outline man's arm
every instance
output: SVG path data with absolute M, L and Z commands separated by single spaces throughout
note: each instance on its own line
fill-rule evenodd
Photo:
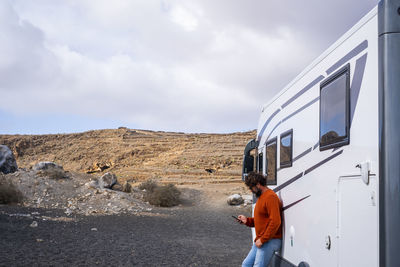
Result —
M 246 226 L 250 227 L 254 227 L 254 218 L 253 217 L 249 217 L 248 219 L 247 217 L 247 221 L 246 224 L 245 222 Z
M 239 215 L 238 218 L 240 221 L 241 219 L 241 222 L 247 226 L 252 227 L 254 227 L 254 218 L 252 217 L 247 217 L 243 215 Z
M 269 215 L 270 221 L 266 229 L 263 234 L 260 238 L 260 240 L 263 244 L 271 239 L 272 239 L 273 235 L 277 232 L 281 224 L 280 207 L 280 202 L 279 198 L 275 195 L 271 195 L 267 200 L 265 206 L 266 204 L 267 211 Z

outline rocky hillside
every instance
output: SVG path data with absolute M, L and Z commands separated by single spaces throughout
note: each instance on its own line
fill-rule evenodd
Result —
M 28 169 L 40 161 L 52 161 L 63 166 L 65 170 L 77 172 L 93 173 L 99 175 L 105 172 L 112 172 L 116 174 L 119 180 L 140 181 L 150 178 L 156 178 L 161 181 L 178 183 L 196 183 L 202 180 L 212 182 L 225 182 L 240 181 L 241 175 L 242 153 L 247 142 L 255 137 L 256 131 L 227 134 L 191 134 L 137 130 L 121 128 L 119 129 L 99 130 L 73 134 L 37 135 L 0 135 L 0 144 L 6 145 L 13 150 L 19 167 Z

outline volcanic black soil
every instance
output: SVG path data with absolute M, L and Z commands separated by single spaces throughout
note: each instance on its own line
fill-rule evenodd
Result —
M 241 206 L 237 207 L 219 204 L 211 205 L 200 191 L 192 194 L 191 200 L 186 200 L 180 207 L 170 208 L 155 208 L 150 212 L 137 215 L 125 214 L 102 216 L 89 216 L 77 215 L 66 217 L 63 210 L 30 208 L 25 207 L 0 205 L 0 266 L 239 266 L 249 250 L 251 245 L 251 234 L 250 229 L 235 222 L 231 215 L 245 214 L 250 215 L 250 206 L 245 207 Z

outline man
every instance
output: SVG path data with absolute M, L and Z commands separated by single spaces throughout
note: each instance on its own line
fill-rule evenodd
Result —
M 258 198 L 254 211 L 254 218 L 241 215 L 237 216 L 241 223 L 246 225 L 249 227 L 255 227 L 256 237 L 253 245 L 249 253 L 243 262 L 241 267 L 254 266 L 267 266 L 269 263 L 275 251 L 279 251 L 281 247 L 282 232 L 280 211 L 282 206 L 278 196 L 270 189 L 266 185 L 266 178 L 259 173 L 251 172 L 245 179 L 245 183 L 248 187 Z

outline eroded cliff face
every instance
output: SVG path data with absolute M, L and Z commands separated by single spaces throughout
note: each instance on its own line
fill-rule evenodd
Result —
M 111 171 L 117 175 L 120 181 L 142 181 L 152 177 L 166 182 L 183 183 L 195 183 L 200 180 L 208 179 L 217 182 L 227 182 L 241 179 L 242 154 L 246 143 L 256 135 L 255 131 L 227 134 L 191 134 L 137 130 L 121 128 L 112 130 L 99 130 L 73 134 L 37 135 L 0 135 L 0 143 L 9 147 L 13 152 L 17 161 L 19 168 L 29 169 L 40 161 L 51 161 L 63 166 L 65 170 L 83 173 L 92 173 L 98 175 Z

